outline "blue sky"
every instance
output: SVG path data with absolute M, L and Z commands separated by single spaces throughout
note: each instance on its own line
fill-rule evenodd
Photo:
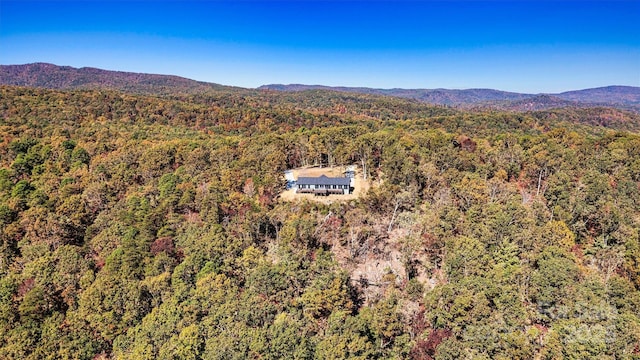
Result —
M 392 88 L 489 88 L 525 92 L 551 92 L 610 85 L 640 86 L 640 1 L 578 1 L 574 0 L 510 1 L 332 1 L 164 1 L 60 1 L 0 0 L 0 64 L 46 62 L 77 67 L 89 66 L 115 70 L 170 74 L 229 85 L 252 87 L 270 83 L 295 83 Z

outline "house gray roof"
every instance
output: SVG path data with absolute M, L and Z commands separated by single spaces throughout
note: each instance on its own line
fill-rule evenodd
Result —
M 321 177 L 299 177 L 296 184 L 303 185 L 350 185 L 350 179 L 345 177 L 328 177 L 324 175 L 319 176 Z

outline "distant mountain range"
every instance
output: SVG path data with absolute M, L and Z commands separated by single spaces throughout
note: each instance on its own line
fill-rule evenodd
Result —
M 289 85 L 272 84 L 261 86 L 257 90 L 263 91 L 298 92 L 302 91 L 319 90 L 388 96 L 410 99 L 430 104 L 466 108 L 492 109 L 522 111 L 530 111 L 569 107 L 612 107 L 640 112 L 640 87 L 624 86 L 612 86 L 566 92 L 555 94 L 532 94 L 508 92 L 490 89 L 471 89 L 461 90 L 439 89 L 380 89 L 360 87 L 333 87 L 318 85 L 293 84 Z M 86 67 L 78 68 L 42 63 L 20 65 L 0 65 L 0 84 L 57 89 L 95 89 L 104 88 L 136 93 L 162 95 L 193 94 L 202 94 L 231 90 L 242 91 L 247 89 L 197 81 L 176 76 L 113 71 Z
M 526 111 L 539 110 L 561 107 L 587 107 L 600 106 L 613 107 L 632 110 L 640 110 L 640 87 L 624 86 L 612 86 L 566 92 L 555 94 L 532 94 L 508 92 L 490 89 L 472 89 L 460 90 L 438 89 L 381 89 L 354 87 L 332 87 L 317 85 L 309 85 L 293 84 L 289 85 L 273 84 L 258 87 L 262 89 L 285 91 L 326 90 L 392 96 L 412 99 L 427 103 L 467 108 L 471 107 Z
M 399 97 L 413 99 L 423 102 L 444 105 L 456 105 L 477 103 L 489 101 L 521 100 L 531 96 L 531 95 L 488 89 L 450 90 L 446 89 L 380 89 L 360 87 L 333 87 L 318 85 L 311 85 L 293 84 L 289 85 L 273 84 L 271 85 L 265 85 L 258 88 L 263 90 L 292 91 L 321 90 L 381 95 Z

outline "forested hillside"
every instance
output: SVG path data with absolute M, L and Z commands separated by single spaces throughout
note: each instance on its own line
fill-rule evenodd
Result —
M 69 66 L 59 66 L 47 63 L 33 63 L 20 65 L 0 65 L 0 85 L 7 85 L 37 87 L 53 89 L 111 89 L 143 94 L 162 94 L 166 95 L 180 93 L 212 93 L 222 90 L 231 92 L 235 88 L 212 83 L 201 82 L 176 76 L 168 75 L 138 73 L 106 70 L 88 67 L 76 68 Z
M 630 359 L 640 357 L 640 122 L 636 114 L 606 108 L 549 110 L 525 113 L 486 111 L 465 112 L 402 99 L 317 90 L 301 92 L 218 90 L 215 94 L 137 95 L 107 90 L 53 90 L 0 86 L 0 359 L 316 359 Z M 277 197 L 284 188 L 283 170 L 314 163 L 363 165 L 375 186 L 361 199 L 324 204 L 306 201 L 284 202 Z M 400 263 L 376 274 L 365 269 Z

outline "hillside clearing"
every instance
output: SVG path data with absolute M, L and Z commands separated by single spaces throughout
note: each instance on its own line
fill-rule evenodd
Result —
M 371 185 L 370 180 L 364 180 L 362 174 L 356 166 L 356 173 L 354 181 L 354 189 L 352 193 L 347 195 L 339 195 L 317 196 L 310 194 L 297 194 L 294 188 L 283 191 L 280 195 L 279 199 L 286 201 L 292 201 L 304 199 L 328 204 L 337 201 L 346 201 L 356 199 L 363 195 L 367 192 Z M 343 177 L 347 166 L 323 167 L 313 166 L 293 169 L 291 170 L 295 178 L 304 177 L 317 177 L 323 175 L 330 177 Z

